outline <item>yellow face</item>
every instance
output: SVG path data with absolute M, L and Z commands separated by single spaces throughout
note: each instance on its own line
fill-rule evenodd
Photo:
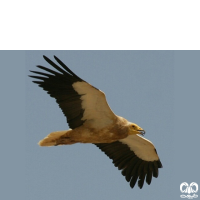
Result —
M 145 133 L 144 129 L 143 129 L 136 124 L 134 123 L 130 123 L 129 128 L 129 134 L 128 132 L 129 135 L 138 134 L 144 135 Z

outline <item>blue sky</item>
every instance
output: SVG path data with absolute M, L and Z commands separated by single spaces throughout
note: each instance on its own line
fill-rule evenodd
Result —
M 1 147 L 2 161 L 1 183 L 4 189 L 0 196 L 10 199 L 20 195 L 21 199 L 38 200 L 69 199 L 73 200 L 84 199 L 134 199 L 179 199 L 181 194 L 179 187 L 182 182 L 196 182 L 200 185 L 200 177 L 198 171 L 200 164 L 198 157 L 199 149 L 199 106 L 200 98 L 199 93 L 200 51 L 194 51 L 61 51 L 1 51 L 0 56 L 5 66 L 1 84 L 2 89 L 5 93 L 2 98 L 1 110 L 4 121 L 2 128 L 2 143 Z M 141 191 L 137 186 L 132 190 L 125 179 L 107 156 L 92 144 L 79 144 L 46 148 L 37 146 L 38 141 L 42 139 L 51 132 L 59 130 L 67 130 L 68 126 L 65 118 L 54 99 L 31 81 L 29 70 L 36 70 L 35 66 L 39 64 L 50 67 L 43 58 L 43 54 L 52 59 L 54 54 L 61 59 L 69 68 L 86 81 L 105 92 L 108 102 L 114 113 L 136 123 L 147 131 L 145 137 L 154 143 L 164 168 L 159 171 L 159 177 L 154 179 L 149 187 L 146 183 Z M 9 188 L 13 188 L 12 193 Z

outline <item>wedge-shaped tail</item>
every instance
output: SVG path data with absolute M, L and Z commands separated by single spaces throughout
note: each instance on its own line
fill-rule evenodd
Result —
M 70 130 L 66 130 L 64 131 L 58 131 L 50 133 L 48 136 L 41 140 L 40 140 L 38 144 L 41 146 L 53 146 L 62 145 L 73 144 L 76 142 L 71 141 L 69 135 Z

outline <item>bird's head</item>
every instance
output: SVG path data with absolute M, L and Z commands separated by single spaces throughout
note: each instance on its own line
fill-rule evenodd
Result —
M 129 126 L 129 130 L 128 134 L 130 135 L 139 134 L 144 135 L 145 134 L 145 130 L 140 127 L 136 124 L 134 123 L 130 123 Z

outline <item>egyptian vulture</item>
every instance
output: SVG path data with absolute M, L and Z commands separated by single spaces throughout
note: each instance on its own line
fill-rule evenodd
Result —
M 34 82 L 44 89 L 52 97 L 56 99 L 56 101 L 67 119 L 68 126 L 72 129 L 61 131 L 53 132 L 39 142 L 39 146 L 50 146 L 65 145 L 79 143 L 93 143 L 111 159 L 112 159 L 115 166 L 120 170 L 122 170 L 122 174 L 133 189 L 138 179 L 138 187 L 142 189 L 145 179 L 147 184 L 151 184 L 152 176 L 158 178 L 158 168 L 163 168 L 154 145 L 148 140 L 140 135 L 144 135 L 145 131 L 135 123 L 130 122 L 123 118 L 114 114 L 110 108 L 106 100 L 105 94 L 100 90 L 91 85 L 79 77 L 68 68 L 61 60 L 54 56 L 55 59 L 60 66 L 57 65 L 44 55 L 43 57 L 48 63 L 57 70 L 57 72 L 40 65 L 36 66 L 45 72 L 34 71 L 30 71 L 41 76 L 29 76 L 36 79 Z

